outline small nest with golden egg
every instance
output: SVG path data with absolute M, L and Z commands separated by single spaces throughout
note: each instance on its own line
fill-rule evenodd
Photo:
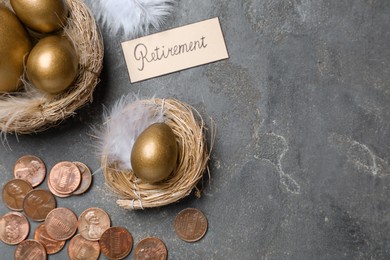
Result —
M 23 86 L 20 91 L 14 93 L 0 94 L 0 132 L 3 134 L 9 133 L 22 134 L 28 134 L 45 130 L 59 123 L 64 119 L 75 114 L 75 111 L 87 103 L 92 101 L 93 92 L 99 81 L 99 77 L 103 64 L 104 49 L 102 36 L 98 26 L 91 12 L 82 0 L 66 0 L 69 10 L 69 16 L 63 31 L 73 43 L 79 57 L 79 71 L 75 80 L 68 89 L 56 95 L 45 94 L 37 90 L 28 80 L 26 75 L 23 75 Z M 9 0 L 0 0 L 0 3 L 4 3 L 10 8 Z
M 123 170 L 115 163 L 109 163 L 109 159 L 106 155 L 102 157 L 102 167 L 106 184 L 117 194 L 122 198 L 116 201 L 118 205 L 126 209 L 143 209 L 163 206 L 176 202 L 194 192 L 196 196 L 200 196 L 202 188 L 197 185 L 202 178 L 205 172 L 209 172 L 207 167 L 210 156 L 210 150 L 207 145 L 206 138 L 207 130 L 204 122 L 199 112 L 189 105 L 175 99 L 160 99 L 155 98 L 142 100 L 148 107 L 152 107 L 156 111 L 163 111 L 164 121 L 174 132 L 179 149 L 177 166 L 173 173 L 165 180 L 155 183 L 148 183 L 136 177 L 132 170 Z M 215 136 L 215 127 L 212 123 L 210 134 L 210 147 L 212 147 Z

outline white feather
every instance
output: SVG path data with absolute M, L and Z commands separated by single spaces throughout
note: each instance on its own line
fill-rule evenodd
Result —
M 96 134 L 101 143 L 100 156 L 106 156 L 109 163 L 117 163 L 119 168 L 124 170 L 131 169 L 130 157 L 133 145 L 138 136 L 151 124 L 164 121 L 162 109 L 156 109 L 155 105 L 151 104 L 147 105 L 140 101 L 138 97 L 134 95 L 127 95 L 119 99 L 113 106 L 110 111 L 106 110 L 103 115 L 103 128 L 100 134 Z
M 162 25 L 165 19 L 170 13 L 176 0 L 95 0 L 91 2 L 91 7 L 97 17 L 98 20 L 102 22 L 103 26 L 107 26 L 111 34 L 118 34 L 121 29 L 126 36 L 133 36 L 144 35 L 149 32 L 149 27 L 151 26 L 158 30 Z

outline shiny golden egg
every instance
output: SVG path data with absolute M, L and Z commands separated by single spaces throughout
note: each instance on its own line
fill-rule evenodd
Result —
M 43 38 L 33 47 L 27 60 L 27 74 L 30 81 L 35 87 L 45 92 L 52 94 L 56 94 L 68 88 L 73 82 L 78 74 L 78 57 L 75 48 L 68 38 L 63 36 L 49 36 L 44 38 Z
M 136 140 L 133 146 L 131 154 L 131 163 L 134 174 L 139 178 L 147 182 L 154 183 L 166 179 L 173 171 L 176 167 L 178 155 L 178 148 L 175 135 L 170 126 L 164 123 L 154 123 L 143 131 Z
M 17 90 L 17 89 L 21 82 L 19 78 L 23 73 L 23 62 L 24 58 L 30 51 L 32 46 L 28 35 L 22 24 L 14 14 L 6 7 L 0 4 L 0 92 L 9 92 Z
M 66 4 L 65 0 L 11 0 L 10 2 L 14 11 L 20 20 L 28 27 L 34 31 L 41 33 L 49 33 L 57 31 L 64 27 L 66 25 L 68 14 L 68 8 Z

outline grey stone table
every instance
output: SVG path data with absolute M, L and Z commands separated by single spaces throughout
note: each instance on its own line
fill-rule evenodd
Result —
M 230 56 L 228 60 L 201 66 L 134 84 L 130 83 L 120 43 L 128 39 L 122 35 L 111 35 L 104 26 L 105 58 L 101 81 L 94 94 L 94 102 L 80 110 L 74 117 L 64 121 L 59 126 L 39 134 L 23 136 L 7 136 L 8 146 L 0 146 L 0 181 L 2 185 L 12 177 L 13 164 L 23 154 L 35 154 L 44 160 L 48 169 L 61 160 L 76 160 L 84 162 L 94 171 L 98 171 L 101 162 L 95 152 L 95 140 L 91 135 L 90 127 L 101 124 L 103 105 L 109 107 L 120 97 L 128 93 L 138 93 L 145 97 L 178 98 L 214 119 L 217 126 L 217 135 L 210 162 L 211 178 L 206 182 L 203 196 L 198 199 L 192 195 L 176 204 L 155 209 L 132 212 L 119 208 L 115 203 L 116 195 L 106 188 L 102 174 L 95 174 L 92 188 L 83 196 L 57 199 L 58 205 L 72 209 L 77 215 L 90 206 L 102 207 L 110 214 L 113 225 L 126 227 L 133 235 L 135 243 L 148 236 L 159 236 L 166 244 L 169 251 L 169 259 L 390 259 L 390 253 L 390 0 L 311 1 L 307 0 L 290 0 L 194 1 L 184 0 L 178 2 L 163 30 L 219 16 Z M 196 207 L 205 213 L 209 222 L 208 234 L 198 243 L 184 243 L 175 234 L 172 223 L 177 213 L 187 207 Z M 0 243 L 0 259 L 12 259 L 15 247 Z M 67 259 L 67 248 L 49 259 Z M 1 204 L 0 213 L 5 214 L 9 210 Z M 30 221 L 32 231 L 38 223 Z M 40 187 L 47 188 L 47 180 Z

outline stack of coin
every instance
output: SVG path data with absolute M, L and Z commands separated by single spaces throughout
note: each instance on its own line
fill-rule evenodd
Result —
M 15 252 L 15 259 L 46 259 L 48 255 L 57 253 L 63 249 L 67 240 L 69 240 L 68 253 L 70 259 L 98 259 L 101 251 L 108 259 L 122 259 L 129 255 L 133 246 L 133 238 L 130 232 L 124 227 L 111 227 L 110 217 L 103 209 L 95 207 L 89 208 L 83 211 L 78 218 L 74 212 L 66 208 L 56 208 L 57 204 L 54 195 L 61 198 L 82 194 L 88 190 L 92 181 L 92 174 L 88 167 L 80 162 L 63 161 L 58 163 L 51 169 L 47 183 L 50 191 L 43 189 L 34 189 L 44 181 L 46 174 L 46 167 L 41 159 L 32 155 L 26 155 L 17 160 L 14 167 L 14 179 L 7 182 L 3 187 L 2 194 L 3 200 L 7 207 L 13 210 L 0 218 L 0 240 L 9 245 L 17 245 Z M 187 208 L 178 213 L 173 224 L 177 236 L 185 242 L 196 242 L 203 238 L 208 228 L 208 221 L 204 214 L 196 208 Z M 134 254 L 135 260 L 150 259 L 157 259 L 166 260 L 168 254 L 167 249 L 163 241 L 156 237 L 145 237 L 135 247 Z M 27 218 L 17 211 L 23 211 L 28 218 L 34 221 L 45 221 L 34 231 L 34 239 L 25 240 L 28 235 L 30 227 Z
M 75 162 L 63 161 L 56 164 L 51 170 L 48 179 L 48 185 L 49 189 L 55 196 L 64 198 L 73 195 L 78 195 L 82 194 L 87 191 L 90 186 L 92 182 L 92 175 L 90 169 L 84 164 L 80 162 Z
M 103 209 L 94 207 L 86 209 L 79 217 L 71 210 L 66 208 L 57 208 L 52 210 L 47 216 L 44 223 L 35 234 L 34 239 L 42 243 L 45 247 L 48 254 L 55 253 L 59 251 L 63 248 L 66 241 L 70 240 L 68 248 L 68 254 L 71 260 L 74 259 L 98 259 L 100 252 L 99 240 L 104 231 L 110 228 L 110 219 L 107 213 Z M 76 235 L 77 229 L 79 233 Z M 54 250 L 49 250 L 51 248 Z
M 47 254 L 54 254 L 60 251 L 64 247 L 66 240 L 72 237 L 77 229 L 77 216 L 68 209 L 62 208 L 56 208 L 57 204 L 53 194 L 59 197 L 66 197 L 72 195 L 79 195 L 85 193 L 92 183 L 92 176 L 91 172 L 87 166 L 80 162 L 61 162 L 55 165 L 52 169 L 49 176 L 48 185 L 52 192 L 44 189 L 36 188 L 45 180 L 46 174 L 46 167 L 43 161 L 39 157 L 32 155 L 24 155 L 15 162 L 13 171 L 14 179 L 10 180 L 3 186 L 2 193 L 3 202 L 12 211 L 7 213 L 0 218 L 0 240 L 7 244 L 14 245 L 18 245 L 15 251 L 15 259 L 27 258 L 32 257 L 35 259 L 46 259 Z M 33 221 L 46 221 L 37 227 L 34 234 L 34 240 L 26 240 L 30 230 L 30 226 L 26 216 Z M 14 211 L 23 211 L 25 215 Z
M 39 191 L 35 192 L 34 188 L 41 184 L 44 180 L 46 175 L 46 167 L 41 159 L 32 155 L 27 155 L 20 158 L 15 162 L 14 169 L 14 178 L 3 185 L 2 196 L 4 204 L 13 211 L 4 214 L 0 219 L 0 239 L 5 243 L 13 245 L 19 244 L 26 239 L 30 230 L 30 226 L 26 216 L 30 218 L 43 220 L 46 214 L 53 208 L 52 205 L 54 201 L 54 208 L 55 206 L 55 201 L 53 195 L 47 191 L 48 194 L 43 194 Z M 21 211 L 24 210 L 25 215 L 15 211 Z M 44 207 L 48 204 L 45 202 L 50 202 L 49 208 Z
M 111 259 L 122 259 L 128 255 L 131 251 L 133 241 L 131 233 L 126 229 L 122 227 L 111 227 L 111 221 L 109 216 L 102 208 L 92 207 L 83 211 L 80 215 L 77 222 L 77 226 L 79 233 L 70 240 L 68 251 L 69 259 L 87 259 L 84 257 L 88 256 L 88 259 L 99 259 L 100 251 L 107 257 Z
M 89 168 L 84 163 L 63 161 L 58 163 L 51 169 L 48 181 L 49 190 L 55 195 L 59 197 L 67 197 L 71 195 L 80 195 L 86 192 L 89 188 L 92 182 L 92 174 Z M 41 184 L 44 180 L 46 176 L 46 168 L 44 162 L 39 157 L 32 155 L 24 155 L 15 162 L 14 169 L 14 175 L 15 179 L 20 179 L 29 182 L 32 186 L 34 188 Z
M 55 254 L 62 250 L 65 245 L 66 241 L 59 241 L 54 239 L 50 237 L 46 230 L 45 223 L 41 223 L 35 230 L 34 235 L 34 240 L 38 241 L 39 242 L 45 247 L 47 254 Z
M 92 183 L 92 174 L 88 166 L 83 163 L 79 162 L 73 162 L 78 168 L 81 174 L 81 182 L 78 188 L 74 191 L 73 191 L 72 195 L 80 195 L 84 193 L 88 190 Z

